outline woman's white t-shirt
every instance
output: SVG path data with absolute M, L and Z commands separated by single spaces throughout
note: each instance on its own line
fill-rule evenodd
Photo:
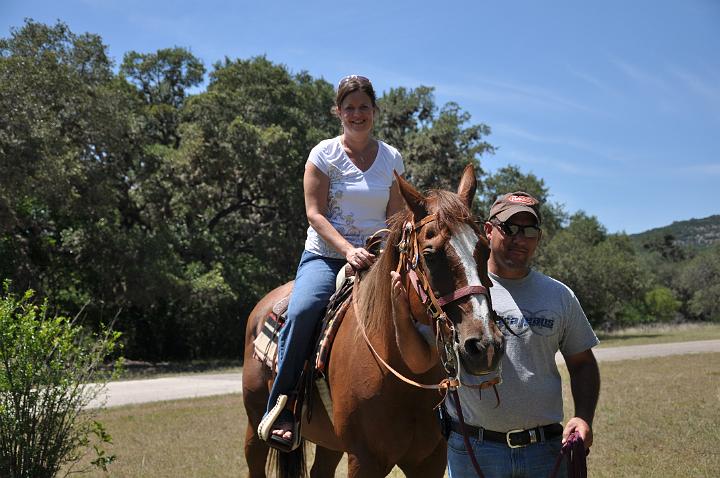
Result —
M 404 165 L 400 153 L 393 147 L 378 140 L 378 154 L 368 170 L 363 173 L 351 160 L 344 150 L 339 136 L 321 142 L 313 148 L 309 155 L 308 162 L 313 164 L 323 173 L 328 176 L 330 181 L 326 217 L 332 226 L 349 242 L 357 247 L 365 246 L 365 240 L 376 231 L 385 227 L 387 205 L 391 186 L 394 180 L 393 171 L 403 175 Z M 305 249 L 321 256 L 344 259 L 344 257 L 329 244 L 311 226 L 308 228 Z

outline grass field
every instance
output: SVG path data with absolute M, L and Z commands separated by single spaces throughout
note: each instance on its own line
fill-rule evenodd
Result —
M 600 347 L 613 347 L 637 345 L 656 343 L 664 343 L 716 339 L 720 339 L 720 323 L 685 323 L 687 324 L 661 325 L 652 325 L 628 328 L 614 332 L 606 333 L 597 333 L 601 341 Z
M 720 454 L 716 449 L 717 435 L 720 425 L 720 353 L 713 353 L 616 362 L 601 363 L 602 389 L 595 426 L 595 442 L 588 460 L 590 477 L 720 477 Z M 94 472 L 89 476 L 136 477 L 232 477 L 245 476 L 246 471 L 242 448 L 245 425 L 245 418 L 240 394 L 202 399 L 165 402 L 111 409 L 102 412 L 99 418 L 113 436 L 114 444 L 109 451 L 118 456 L 108 474 Z M 345 468 L 340 468 L 336 476 L 345 476 Z M 403 476 L 397 468 L 391 476 Z M 566 399 L 566 416 L 571 408 Z M 567 374 L 563 367 L 564 378 L 567 383 Z M 564 393 L 569 398 L 569 388 Z

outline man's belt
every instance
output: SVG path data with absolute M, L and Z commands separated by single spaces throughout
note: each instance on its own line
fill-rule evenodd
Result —
M 468 436 L 483 440 L 507 444 L 511 448 L 523 447 L 535 443 L 561 436 L 563 431 L 563 426 L 557 422 L 552 424 L 525 430 L 512 430 L 505 433 L 488 430 L 483 428 L 465 424 L 465 429 Z M 462 435 L 463 431 L 459 422 L 452 420 L 451 425 L 452 430 Z

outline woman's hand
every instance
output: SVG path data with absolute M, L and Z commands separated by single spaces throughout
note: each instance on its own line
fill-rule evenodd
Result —
M 358 270 L 362 270 L 367 268 L 371 266 L 375 260 L 376 256 L 365 249 L 360 247 L 359 248 L 351 247 L 346 253 L 345 257 L 347 261 L 354 269 Z

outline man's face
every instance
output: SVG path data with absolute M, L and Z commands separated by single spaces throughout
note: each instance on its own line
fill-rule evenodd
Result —
M 495 224 L 496 220 L 485 223 L 485 231 L 490 244 L 491 253 L 489 265 L 491 271 L 503 277 L 513 278 L 523 277 L 527 272 L 541 237 L 541 230 L 536 237 L 526 237 L 525 233 L 530 234 L 530 230 L 521 230 L 513 235 L 503 230 L 502 226 Z M 530 226 L 537 225 L 537 220 L 533 215 L 527 212 L 521 212 L 515 214 L 505 221 L 505 225 Z

